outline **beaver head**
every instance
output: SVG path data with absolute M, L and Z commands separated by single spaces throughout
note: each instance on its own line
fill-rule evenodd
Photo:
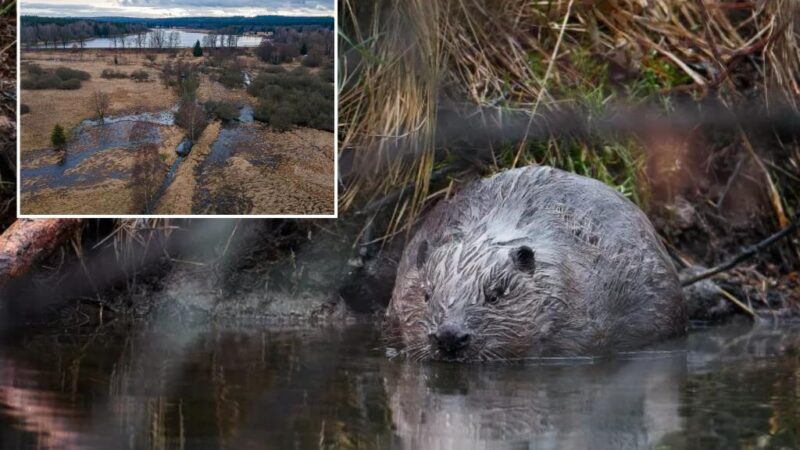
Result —
M 407 257 L 389 312 L 389 317 L 396 328 L 390 335 L 395 335 L 407 355 L 414 359 L 438 359 L 468 361 L 510 359 L 532 353 L 545 353 L 545 343 L 548 330 L 558 323 L 563 303 L 557 297 L 558 291 L 552 288 L 553 280 L 559 278 L 551 263 L 541 261 L 530 239 L 517 239 L 498 243 L 484 238 L 475 240 L 458 239 L 435 247 L 425 240 L 418 241 Z

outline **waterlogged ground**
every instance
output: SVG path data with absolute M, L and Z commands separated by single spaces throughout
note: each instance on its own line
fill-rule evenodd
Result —
M 137 199 L 137 182 L 133 175 L 137 161 L 135 155 L 137 149 L 150 143 L 158 147 L 157 164 L 166 166 L 176 159 L 174 149 L 183 134 L 173 125 L 152 120 L 147 117 L 126 116 L 126 121 L 114 116 L 106 124 L 85 123 L 77 127 L 65 150 L 59 151 L 49 148 L 31 150 L 23 154 L 20 173 L 22 208 L 23 214 L 131 214 L 141 212 L 142 206 Z
M 112 117 L 103 124 L 87 121 L 77 128 L 65 151 L 46 148 L 25 152 L 21 172 L 22 211 L 26 214 L 134 214 L 143 213 L 174 214 L 333 214 L 334 192 L 332 133 L 310 129 L 297 129 L 283 133 L 274 132 L 264 125 L 253 121 L 251 108 L 242 108 L 240 121 L 230 124 L 212 123 L 186 156 L 179 156 L 186 144 L 182 132 L 172 124 L 172 113 Z M 142 182 L 134 177 L 137 149 L 147 144 L 159 145 L 159 178 L 152 181 L 154 193 L 144 205 L 137 191 Z
M 21 173 L 22 211 L 26 214 L 134 214 L 139 213 L 182 214 L 333 214 L 334 192 L 332 134 L 312 129 L 297 129 L 283 133 L 274 132 L 264 125 L 253 121 L 251 107 L 244 106 L 238 120 L 230 124 L 212 123 L 186 156 L 187 141 L 174 123 L 174 110 L 110 117 L 103 122 L 86 120 L 77 127 L 64 152 L 46 148 L 24 152 Z M 161 176 L 152 181 L 154 194 L 143 205 L 137 190 L 142 182 L 133 176 L 136 166 L 135 151 L 148 143 L 159 146 Z M 181 170 L 188 157 L 192 161 Z
M 798 448 L 800 409 L 797 386 L 800 381 L 800 330 L 739 327 L 693 330 L 683 350 L 668 352 L 640 352 L 612 360 L 542 360 L 512 365 L 419 364 L 385 358 L 376 329 L 369 326 L 304 329 L 270 329 L 260 325 L 180 327 L 168 318 L 146 329 L 85 331 L 30 336 L 0 343 L 0 449 L 52 448 L 69 449 L 246 448 L 448 448 L 452 449 L 495 448 Z
M 175 149 L 182 137 L 182 132 L 168 121 L 158 121 L 162 114 L 113 117 L 103 124 L 86 121 L 77 127 L 64 150 L 59 151 L 49 148 L 30 150 L 22 154 L 20 176 L 23 214 L 130 214 L 141 213 L 142 206 L 136 190 L 141 180 L 136 180 L 133 175 L 137 162 L 136 151 L 146 144 L 154 144 L 157 148 L 156 164 L 168 166 L 176 159 Z
M 126 55 L 120 66 L 111 65 L 108 53 L 97 51 L 75 55 L 64 52 L 34 52 L 29 60 L 48 68 L 65 65 L 92 73 L 92 78 L 76 91 L 24 91 L 22 101 L 31 107 L 31 113 L 22 116 L 21 149 L 21 210 L 23 214 L 246 214 L 334 214 L 334 133 L 304 128 L 278 133 L 253 120 L 253 99 L 242 89 L 228 89 L 203 74 L 199 93 L 200 101 L 225 100 L 240 106 L 240 118 L 228 123 L 213 121 L 185 154 L 185 132 L 175 125 L 176 97 L 160 83 L 135 83 L 129 79 L 107 80 L 99 76 L 102 70 L 110 67 L 127 71 L 142 67 L 156 80 L 160 59 L 154 63 L 137 54 Z M 112 107 L 104 121 L 93 120 L 88 100 L 96 89 L 109 93 Z M 56 122 L 63 125 L 70 136 L 65 151 L 56 151 L 49 145 L 49 134 Z M 156 159 L 137 157 L 137 151 L 150 143 L 158 146 Z M 248 62 L 247 71 L 257 72 L 260 63 Z

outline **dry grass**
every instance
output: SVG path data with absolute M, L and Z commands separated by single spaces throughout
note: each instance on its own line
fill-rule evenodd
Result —
M 166 127 L 162 126 L 161 129 L 161 133 L 162 141 L 158 151 L 162 161 L 164 162 L 166 166 L 170 166 L 177 158 L 177 154 L 175 150 L 178 146 L 185 136 L 183 131 L 177 126 Z
M 128 182 L 121 180 L 108 180 L 89 187 L 75 187 L 52 189 L 44 189 L 32 194 L 23 192 L 21 207 L 23 214 L 63 214 L 70 213 L 111 215 L 118 214 L 131 214 L 138 213 L 136 209 Z
M 267 126 L 255 123 L 251 125 L 258 139 L 250 145 L 239 147 L 222 167 L 206 167 L 209 192 L 216 196 L 228 189 L 235 189 L 240 197 L 251 205 L 250 214 L 334 214 L 333 134 L 319 130 L 299 128 L 283 133 L 276 133 Z M 265 164 L 262 159 L 265 154 L 277 159 L 275 164 Z
M 385 0 L 374 2 L 342 0 L 340 9 L 343 55 L 340 100 L 341 148 L 354 153 L 355 169 L 340 200 L 344 210 L 413 182 L 414 194 L 397 205 L 393 223 L 410 225 L 430 194 L 430 176 L 436 165 L 445 161 L 434 161 L 437 114 L 442 96 L 473 105 L 535 113 L 576 105 L 603 108 L 618 91 L 606 87 L 613 70 L 622 76 L 622 90 L 635 97 L 664 97 L 677 92 L 687 92 L 699 99 L 711 93 L 729 104 L 756 92 L 766 100 L 785 99 L 797 106 L 799 96 L 800 48 L 797 44 L 800 22 L 797 3 L 790 0 L 763 2 L 666 0 L 622 0 L 614 2 L 491 0 L 448 0 L 441 2 Z M 569 165 L 586 167 L 592 177 L 607 173 L 609 183 L 632 179 L 633 190 L 641 188 L 641 142 L 615 142 L 612 165 L 588 145 L 580 143 L 573 150 L 554 140 L 546 143 L 531 157 L 525 145 L 512 148 L 494 162 L 495 168 L 511 167 L 524 162 L 547 162 L 582 172 Z M 764 61 L 752 74 L 738 74 L 743 62 Z M 740 86 L 739 76 L 747 76 L 753 88 Z
M 231 89 L 227 88 L 220 83 L 211 79 L 206 74 L 200 77 L 201 82 L 197 92 L 197 98 L 202 102 L 212 101 L 221 102 L 227 102 L 239 105 L 248 105 L 255 107 L 257 103 L 257 99 L 247 93 L 246 89 Z

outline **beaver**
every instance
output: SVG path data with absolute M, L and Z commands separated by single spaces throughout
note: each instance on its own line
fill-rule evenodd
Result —
M 450 199 L 439 202 L 424 219 L 403 251 L 387 313 L 387 340 L 409 358 L 417 360 L 436 359 L 466 361 L 511 360 L 529 357 L 601 355 L 630 350 L 686 333 L 688 319 L 678 275 L 649 220 L 640 209 L 616 191 L 599 181 L 545 166 L 530 166 L 502 172 L 467 185 Z

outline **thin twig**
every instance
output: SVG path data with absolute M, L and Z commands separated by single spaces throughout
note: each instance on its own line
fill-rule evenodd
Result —
M 798 213 L 790 225 L 775 233 L 756 244 L 747 248 L 742 252 L 729 260 L 721 264 L 681 281 L 681 285 L 685 287 L 725 271 L 729 270 L 744 261 L 751 258 L 768 247 L 794 232 L 800 225 L 800 213 Z
M 717 287 L 718 292 L 724 296 L 728 300 L 752 317 L 756 318 L 757 316 L 753 309 L 747 305 L 746 305 L 740 300 L 726 290 L 719 287 Z

